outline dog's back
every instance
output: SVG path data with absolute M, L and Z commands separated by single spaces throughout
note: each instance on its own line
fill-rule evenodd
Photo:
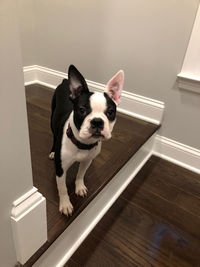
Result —
M 56 149 L 59 156 L 60 152 L 61 146 L 61 141 L 63 132 L 63 128 L 65 123 L 68 119 L 73 108 L 73 105 L 69 97 L 70 95 L 69 82 L 67 79 L 63 79 L 62 83 L 57 87 L 54 93 L 52 100 L 51 109 L 52 109 L 51 114 L 51 128 L 53 135 L 53 144 L 50 153 L 49 157 L 52 159 L 54 158 L 54 153 Z M 60 158 L 56 159 L 60 162 Z
M 52 106 L 51 104 L 52 109 L 51 118 L 51 127 L 53 134 L 57 135 L 64 122 L 68 119 L 71 112 L 73 108 L 73 105 L 69 98 L 70 94 L 69 83 L 67 79 L 64 79 L 62 82 L 56 89 L 52 99 Z

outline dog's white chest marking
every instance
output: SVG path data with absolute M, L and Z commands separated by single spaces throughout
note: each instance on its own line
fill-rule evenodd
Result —
M 75 160 L 79 162 L 83 161 L 89 158 L 90 152 L 89 154 L 89 150 L 78 150 L 78 151 L 75 157 Z
M 62 166 L 65 170 L 65 166 L 71 165 L 72 163 L 76 161 L 80 162 L 93 159 L 100 153 L 101 147 L 101 142 L 99 142 L 97 146 L 90 150 L 86 150 L 78 149 L 67 136 L 66 133 L 69 124 L 68 120 L 64 126 L 63 133 L 62 141 L 61 152 Z

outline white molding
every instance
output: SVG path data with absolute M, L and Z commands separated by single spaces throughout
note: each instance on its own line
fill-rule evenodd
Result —
M 37 188 L 33 187 L 29 191 L 19 198 L 13 202 L 13 205 L 11 213 L 11 222 L 16 253 L 17 257 L 17 261 L 23 264 L 47 241 L 47 230 L 46 207 L 46 200 L 37 190 Z
M 118 109 L 120 112 L 143 120 L 157 124 L 160 124 L 162 120 L 164 109 L 164 104 L 163 102 L 148 98 L 138 95 L 125 91 L 123 91 L 122 96 L 122 100 L 119 108 Z M 67 74 L 47 68 L 35 65 L 31 66 L 24 67 L 24 75 L 25 85 L 37 83 L 54 89 L 60 84 L 63 78 L 68 78 Z M 102 92 L 106 86 L 100 83 L 94 82 L 90 80 L 86 80 L 90 90 Z
M 153 154 L 154 154 L 160 157 L 176 164 L 199 174 L 200 174 L 200 150 L 194 148 L 178 142 L 162 136 L 157 135 L 155 140 L 155 144 Z
M 64 265 L 100 220 L 130 183 L 152 154 L 152 150 L 155 137 L 155 133 L 134 155 L 127 163 L 93 200 L 90 203 L 82 212 L 69 226 L 55 241 L 48 249 L 38 260 L 33 266 L 38 267 L 60 267 Z
M 34 84 L 37 80 L 37 67 L 38 66 L 35 65 L 31 66 L 23 67 L 24 75 L 24 82 L 25 86 L 27 85 Z
M 179 88 L 184 89 L 195 92 L 196 93 L 200 93 L 200 76 L 195 75 L 191 74 L 184 73 L 180 73 L 179 75 L 178 73 L 178 84 Z
M 193 28 L 188 46 L 184 60 L 181 72 L 178 76 L 178 85 L 180 88 L 189 90 L 198 93 L 200 93 L 200 48 L 199 50 L 200 44 L 200 6 L 199 6 Z

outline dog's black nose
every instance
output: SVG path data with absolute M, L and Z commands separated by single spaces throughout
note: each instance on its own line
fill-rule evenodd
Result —
M 91 123 L 91 127 L 94 128 L 98 128 L 99 130 L 103 130 L 104 126 L 104 121 L 100 118 L 96 118 L 92 119 L 90 123 Z

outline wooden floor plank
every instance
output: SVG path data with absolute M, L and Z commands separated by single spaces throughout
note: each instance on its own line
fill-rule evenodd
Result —
M 134 258 L 129 257 L 128 252 L 128 250 L 125 251 L 128 253 L 124 253 L 125 249 L 123 250 L 122 251 L 122 246 L 119 246 L 117 240 L 114 241 L 115 245 L 113 246 L 112 242 L 106 242 L 108 241 L 104 239 L 98 240 L 94 235 L 90 235 L 87 239 L 87 246 L 84 247 L 84 252 L 83 254 L 81 250 L 78 250 L 75 257 L 73 257 L 74 262 L 75 262 L 80 266 L 86 266 L 84 265 L 87 261 L 87 267 L 92 266 L 90 267 L 97 266 L 114 266 L 112 267 L 119 266 L 138 266 L 137 255 L 136 253 Z M 68 261 L 67 265 L 71 266 Z
M 197 197 L 200 197 L 200 175 L 192 172 L 179 166 L 167 161 L 158 159 L 159 158 L 154 157 L 153 159 L 152 157 L 152 162 L 157 163 L 155 164 L 159 167 L 155 170 L 160 173 L 156 175 L 162 179 L 162 181 L 166 181 L 170 184 L 185 192 L 189 193 Z M 181 173 L 181 175 L 178 174 Z
M 193 214 L 194 215 L 199 217 L 200 220 L 200 198 L 193 195 L 189 193 L 183 191 L 181 192 L 180 192 L 176 201 L 176 204 L 188 212 Z
M 122 197 L 123 197 L 129 201 L 134 203 L 136 205 L 141 206 L 146 210 L 152 209 L 152 214 L 163 218 L 182 230 L 185 231 L 198 238 L 200 235 L 200 222 L 199 217 L 196 216 L 190 213 L 185 211 L 183 208 L 179 207 L 175 204 L 163 198 L 162 198 L 147 190 L 143 189 L 143 187 L 134 187 L 134 184 L 133 186 L 128 188 L 123 194 Z M 132 197 L 134 193 L 134 198 L 132 198 Z M 171 212 L 166 212 L 168 210 Z

